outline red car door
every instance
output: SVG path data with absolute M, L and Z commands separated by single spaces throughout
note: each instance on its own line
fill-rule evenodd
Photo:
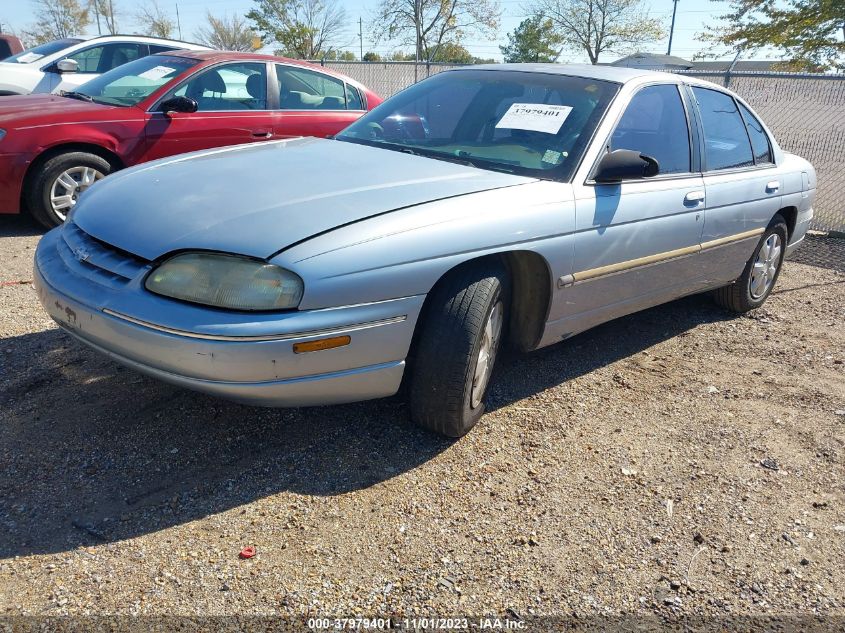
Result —
M 263 62 L 234 62 L 209 67 L 194 75 L 170 91 L 161 99 L 154 110 L 160 110 L 162 103 L 174 97 L 184 96 L 195 100 L 198 105 L 197 111 L 192 113 L 150 111 L 145 133 L 147 145 L 144 161 L 197 150 L 267 140 L 273 137 L 274 112 L 268 108 L 267 91 L 267 64 Z
M 278 102 L 279 108 L 275 115 L 273 129 L 275 138 L 286 138 L 302 136 L 329 137 L 339 132 L 362 115 L 365 111 L 362 96 L 356 88 L 335 77 L 313 70 L 294 65 L 275 64 L 275 73 L 276 85 L 271 81 L 271 86 L 279 92 Z

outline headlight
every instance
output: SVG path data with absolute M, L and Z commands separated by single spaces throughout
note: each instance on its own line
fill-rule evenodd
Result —
M 184 253 L 166 260 L 147 277 L 145 287 L 154 293 L 186 301 L 229 309 L 250 311 L 290 309 L 298 306 L 304 292 L 303 282 L 298 275 L 274 265 L 248 258 L 223 254 L 205 253 Z

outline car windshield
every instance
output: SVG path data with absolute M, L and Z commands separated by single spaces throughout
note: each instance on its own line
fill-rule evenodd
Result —
M 7 63 L 18 63 L 22 64 L 33 63 L 45 57 L 75 45 L 84 40 L 73 38 L 67 38 L 45 43 L 26 50 L 22 52 L 2 60 Z
M 489 169 L 544 178 L 569 179 L 601 117 L 618 89 L 618 84 L 580 77 L 506 70 L 463 70 L 441 73 L 409 88 L 389 99 L 338 134 L 337 139 L 412 153 Z
M 65 96 L 82 98 L 106 105 L 133 106 L 145 99 L 159 88 L 180 76 L 183 72 L 199 63 L 199 60 L 169 55 L 152 55 L 125 64 L 111 70 L 90 81 L 83 84 L 73 92 L 65 93 Z

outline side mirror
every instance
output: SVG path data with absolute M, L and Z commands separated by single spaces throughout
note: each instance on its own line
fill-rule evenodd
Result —
M 659 166 L 657 160 L 649 156 L 636 151 L 628 150 L 615 150 L 604 155 L 599 163 L 594 176 L 595 181 L 601 183 L 615 183 L 625 180 L 639 179 L 656 176 L 659 172 Z
M 78 72 L 78 62 L 72 59 L 66 58 L 59 60 L 56 64 L 56 68 L 57 72 L 61 74 L 74 73 Z
M 173 113 L 195 113 L 198 109 L 198 105 L 197 101 L 191 98 L 183 96 L 178 96 L 161 102 L 160 109 L 166 116 L 170 116 Z

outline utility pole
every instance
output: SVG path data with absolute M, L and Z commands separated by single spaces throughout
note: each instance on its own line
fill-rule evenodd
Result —
M 360 53 L 360 60 L 363 61 L 364 52 L 363 51 L 363 46 L 362 23 L 362 19 L 359 15 L 359 31 Z
M 100 19 L 99 4 L 98 0 L 93 0 L 93 6 L 95 13 L 98 31 L 98 35 L 102 35 L 101 24 Z
M 112 34 L 116 34 L 116 26 L 114 18 L 114 12 L 113 1 L 109 0 L 109 19 L 107 20 L 107 24 L 109 28 L 109 32 Z
M 182 40 L 182 37 L 181 24 L 179 11 L 178 2 L 175 4 L 177 20 L 177 25 L 179 37 L 179 40 Z
M 680 0 L 674 0 L 673 7 L 672 19 L 671 23 L 669 39 L 667 55 L 671 55 L 674 29 L 678 2 Z

